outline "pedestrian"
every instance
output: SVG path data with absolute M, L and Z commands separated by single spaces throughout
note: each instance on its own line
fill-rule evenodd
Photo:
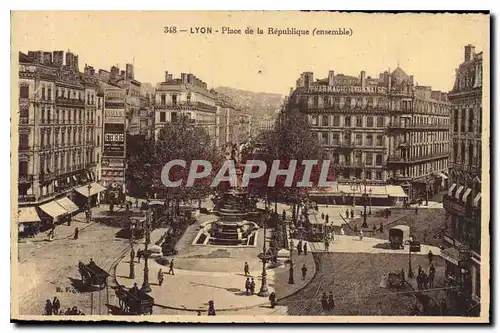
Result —
M 139 208 L 139 203 L 138 198 L 135 198 L 135 208 Z
M 304 242 L 303 248 L 304 254 L 305 255 L 307 255 L 307 249 L 308 251 L 307 242 Z
M 340 231 L 340 235 L 343 236 L 345 235 L 345 232 L 343 227 L 341 227 Z
M 64 311 L 64 315 L 71 315 L 71 308 L 67 308 L 65 312 Z
M 329 222 L 329 216 L 327 213 L 325 217 L 326 224 L 330 223 Z
M 53 313 L 53 309 L 51 301 L 48 299 L 46 300 L 45 309 L 45 315 L 52 315 Z
M 363 239 L 363 231 L 364 230 L 360 229 L 359 234 L 359 240 L 362 241 Z
M 324 243 L 325 247 L 325 252 L 328 252 L 329 250 L 329 243 L 328 239 L 325 239 Z
M 427 243 L 427 230 L 424 230 L 423 237 L 423 242 L 426 243 Z
M 429 250 L 428 255 L 429 265 L 433 264 L 432 263 L 433 258 L 433 254 L 431 250 Z
M 298 254 L 299 256 L 302 252 L 303 247 L 302 240 L 299 240 L 297 247 Z
M 133 287 L 129 290 L 130 293 L 134 295 L 137 295 L 139 293 L 139 289 L 137 283 L 134 283 Z
M 255 283 L 254 278 L 251 278 L 250 285 L 250 292 L 252 296 L 255 292 Z
M 89 265 L 90 266 L 95 266 L 95 261 L 94 263 L 93 258 L 90 258 Z
M 250 278 L 247 278 L 245 282 L 245 294 L 248 296 L 250 293 Z
M 171 258 L 169 266 L 169 270 L 168 274 L 175 275 L 174 272 L 174 260 L 172 259 Z
M 163 281 L 164 279 L 162 269 L 160 268 L 158 272 L 158 285 L 161 286 L 162 286 Z
M 59 314 L 59 310 L 61 306 L 59 299 L 56 297 L 54 297 L 52 304 L 53 313 L 56 315 Z
M 418 206 L 416 206 L 415 209 L 415 215 L 418 215 Z
M 433 264 L 431 264 L 429 268 L 429 275 L 428 273 L 429 279 L 429 287 L 432 288 L 433 288 L 433 284 L 435 277 L 436 270 Z
M 445 299 L 443 297 L 440 303 L 441 311 L 442 316 L 446 316 L 447 314 L 447 304 Z
M 322 307 L 323 311 L 327 310 L 328 308 L 328 298 L 326 293 L 324 292 L 323 292 L 321 300 Z
M 269 299 L 271 307 L 271 308 L 275 308 L 276 302 L 276 296 L 275 292 L 273 292 L 269 295 Z
M 215 310 L 214 301 L 212 300 L 209 301 L 208 316 L 215 316 L 216 314 Z
M 423 281 L 424 289 L 428 289 L 429 279 L 428 275 L 425 273 L 423 273 Z
M 325 217 L 324 213 L 322 211 L 321 216 L 322 221 Z
M 304 263 L 301 269 L 302 273 L 302 277 L 304 281 L 307 273 L 307 268 Z
M 375 225 L 376 224 L 374 224 L 372 229 L 374 233 L 378 230 L 377 229 Z
M 141 254 L 142 254 L 140 249 L 137 250 L 137 254 L 136 257 L 137 255 L 137 259 L 138 261 L 136 262 L 140 263 Z
M 424 273 L 423 269 L 421 265 L 418 265 L 418 274 L 420 275 Z
M 333 310 L 335 307 L 334 299 L 333 296 L 333 292 L 330 292 L 328 298 L 328 308 L 329 310 Z
M 346 209 L 346 218 L 349 219 L 350 213 L 349 215 L 349 211 L 350 210 Z
M 244 275 L 246 276 L 250 275 L 248 262 L 245 262 L 244 269 Z
M 351 208 L 351 219 L 354 219 L 354 212 Z
M 379 230 L 382 234 L 384 232 L 383 223 L 381 222 L 380 221 Z
M 282 217 L 283 221 L 286 221 L 286 212 L 284 208 L 282 212 Z
M 78 227 L 76 227 L 74 231 L 74 240 L 77 240 L 78 239 L 79 231 Z
M 197 316 L 201 316 L 201 310 L 197 310 Z

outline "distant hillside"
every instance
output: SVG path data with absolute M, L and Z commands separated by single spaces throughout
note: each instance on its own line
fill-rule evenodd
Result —
M 266 117 L 274 117 L 283 102 L 283 96 L 278 94 L 258 92 L 258 93 L 227 87 L 219 87 L 214 90 L 233 99 L 237 106 L 247 110 L 252 116 L 261 118 Z

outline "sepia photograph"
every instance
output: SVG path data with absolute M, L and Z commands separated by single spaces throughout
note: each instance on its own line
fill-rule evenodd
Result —
M 11 319 L 15 321 L 85 321 L 233 323 L 490 323 L 490 12 L 460 13 L 389 13 L 277 11 L 11 11 Z

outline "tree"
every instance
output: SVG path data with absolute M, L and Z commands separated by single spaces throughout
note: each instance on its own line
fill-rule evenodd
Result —
M 127 135 L 127 165 L 126 174 L 127 188 L 130 195 L 141 197 L 145 197 L 152 185 L 152 181 L 146 171 L 144 166 L 151 162 L 154 155 L 154 139 L 149 139 L 142 135 Z

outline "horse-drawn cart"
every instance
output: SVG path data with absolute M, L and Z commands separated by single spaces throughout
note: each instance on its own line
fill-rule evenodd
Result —
M 405 284 L 405 280 L 404 271 L 400 271 L 402 272 L 393 272 L 388 274 L 388 283 L 389 287 L 393 287 L 400 288 L 404 286 Z
M 78 269 L 80 274 L 82 278 L 82 284 L 86 287 L 97 287 L 101 290 L 107 286 L 107 280 L 110 274 L 100 267 L 91 260 L 87 265 L 80 261 L 78 264 Z
M 154 298 L 150 296 L 145 292 L 138 289 L 127 290 L 122 287 L 117 289 L 116 290 L 116 295 L 119 300 L 119 305 L 122 312 L 127 314 L 144 315 L 151 315 L 153 312 Z

